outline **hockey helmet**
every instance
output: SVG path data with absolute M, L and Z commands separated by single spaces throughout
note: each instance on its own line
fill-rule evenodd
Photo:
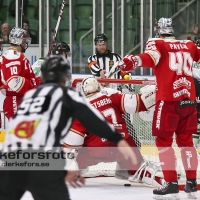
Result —
M 9 36 L 9 43 L 17 45 L 20 45 L 24 43 L 27 44 L 27 49 L 28 47 L 28 46 L 31 42 L 31 39 L 29 34 L 28 31 L 27 31 L 23 29 L 18 27 L 15 27 L 10 31 Z
M 87 96 L 93 93 L 99 92 L 101 88 L 99 83 L 96 78 L 90 77 L 85 78 L 82 82 L 81 85 L 81 87 L 83 92 L 85 96 Z
M 155 34 L 156 32 L 156 37 L 159 37 L 159 35 L 174 35 L 173 25 L 172 20 L 171 18 L 160 18 L 158 22 L 156 24 L 154 28 Z
M 97 43 L 108 42 L 108 38 L 106 34 L 104 33 L 96 35 L 95 39 L 94 40 L 95 46 Z
M 70 81 L 71 80 L 71 76 L 70 67 L 68 63 L 66 58 L 64 56 L 60 55 L 50 55 L 50 56 L 46 58 L 41 66 L 41 69 L 42 79 L 44 83 L 47 82 L 53 82 L 57 83 L 59 82 L 63 82 L 65 83 Z
M 200 47 L 200 36 L 196 37 L 195 37 L 193 42 L 199 47 Z
M 54 55 L 63 55 L 61 54 L 65 53 L 66 57 L 70 57 L 71 55 L 70 48 L 68 44 L 64 42 L 55 42 L 53 46 L 52 53 Z
M 2 55 L 3 51 L 3 43 L 4 41 L 1 37 L 0 40 L 0 57 Z

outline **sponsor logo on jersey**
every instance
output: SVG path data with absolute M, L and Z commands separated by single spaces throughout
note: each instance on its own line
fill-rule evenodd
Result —
M 180 106 L 196 106 L 196 101 L 194 100 L 180 100 L 179 103 Z
M 108 104 L 112 104 L 112 102 L 110 98 L 105 98 L 103 99 L 93 103 L 92 106 L 96 107 L 97 108 L 102 107 L 100 106 L 104 106 Z
M 159 105 L 157 114 L 156 127 L 158 129 L 160 129 L 160 124 L 161 116 L 162 108 L 164 104 L 164 101 L 161 101 Z
M 173 83 L 173 88 L 176 89 L 184 86 L 188 88 L 189 90 L 191 87 L 191 82 L 186 79 L 186 77 L 182 77 L 180 78 Z
M 187 94 L 190 98 L 190 92 L 186 89 L 182 89 L 184 90 L 181 90 L 177 92 L 173 93 L 173 97 L 176 98 L 182 95 Z
M 113 67 L 114 63 L 113 59 L 112 61 L 111 59 L 109 62 L 109 67 Z
M 14 115 L 17 111 L 17 105 L 16 100 L 16 96 L 14 96 L 12 97 L 13 103 L 13 109 Z
M 190 161 L 192 157 L 192 155 L 191 151 L 186 151 L 187 161 L 188 168 L 192 169 L 191 168 L 191 161 Z
M 36 128 L 41 120 L 42 119 L 36 119 L 38 120 L 28 121 L 23 121 L 18 124 L 15 128 L 16 129 L 12 129 L 8 132 L 10 133 L 14 133 L 15 136 L 19 138 L 25 138 L 30 139 L 31 136 L 34 132 Z

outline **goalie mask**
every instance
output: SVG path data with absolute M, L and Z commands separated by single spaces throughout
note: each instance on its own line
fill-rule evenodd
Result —
M 2 55 L 3 51 L 3 44 L 4 40 L 0 38 L 0 57 Z
M 70 82 L 71 78 L 70 66 L 69 66 L 65 57 L 60 55 L 50 55 L 50 56 L 46 58 L 41 66 L 41 69 L 42 79 L 44 83 L 47 82 L 53 82 L 57 83 L 61 82 L 66 83 Z
M 87 77 L 89 78 L 86 78 L 82 81 L 81 86 L 83 92 L 85 96 L 87 96 L 94 93 L 99 92 L 101 88 L 99 83 L 96 78 L 91 77 Z
M 22 49 L 23 54 L 24 53 L 26 49 L 27 49 L 29 44 L 31 43 L 31 39 L 29 33 L 25 30 L 21 28 L 17 27 L 15 27 L 10 31 L 9 36 L 9 43 L 12 44 L 18 45 L 21 46 Z M 25 47 L 21 45 L 25 45 L 23 44 L 27 45 Z
M 63 53 L 65 54 L 66 58 L 71 56 L 70 48 L 68 44 L 64 42 L 55 42 L 54 46 L 53 44 L 52 54 L 55 55 L 63 55 Z
M 154 28 L 155 34 L 156 32 L 156 38 L 158 38 L 160 34 L 161 35 L 174 35 L 173 25 L 172 20 L 171 18 L 160 18 L 158 22 L 156 24 Z
M 194 43 L 199 47 L 200 47 L 200 35 L 199 37 L 195 37 L 194 39 Z

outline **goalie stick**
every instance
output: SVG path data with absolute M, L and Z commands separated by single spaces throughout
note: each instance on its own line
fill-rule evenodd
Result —
M 60 10 L 60 11 L 56 25 L 54 30 L 53 37 L 50 47 L 48 54 L 48 57 L 51 53 L 52 49 L 55 42 L 56 37 L 58 29 L 60 22 L 64 9 L 66 2 L 66 0 L 63 0 Z
M 108 78 L 108 79 L 112 77 L 110 76 L 112 76 L 120 71 L 120 68 L 119 70 L 118 65 L 119 61 L 117 61 L 113 66 L 110 71 L 105 74 L 106 78 Z

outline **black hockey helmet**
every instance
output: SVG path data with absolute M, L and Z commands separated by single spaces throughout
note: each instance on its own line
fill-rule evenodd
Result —
M 47 82 L 54 82 L 58 83 L 59 82 L 63 82 L 65 83 L 71 80 L 71 76 L 70 67 L 65 57 L 61 55 L 51 55 L 45 59 L 41 67 L 41 69 L 42 79 L 44 83 Z
M 200 47 L 200 36 L 196 37 L 195 37 L 193 42 L 199 47 Z
M 106 34 L 104 33 L 96 35 L 95 40 L 94 38 L 94 42 L 96 45 L 99 41 L 99 43 L 104 42 L 108 42 L 108 38 Z
M 55 42 L 52 49 L 52 54 L 55 55 L 62 55 L 63 53 L 64 52 L 67 57 L 70 57 L 71 55 L 70 48 L 68 44 L 64 42 Z

